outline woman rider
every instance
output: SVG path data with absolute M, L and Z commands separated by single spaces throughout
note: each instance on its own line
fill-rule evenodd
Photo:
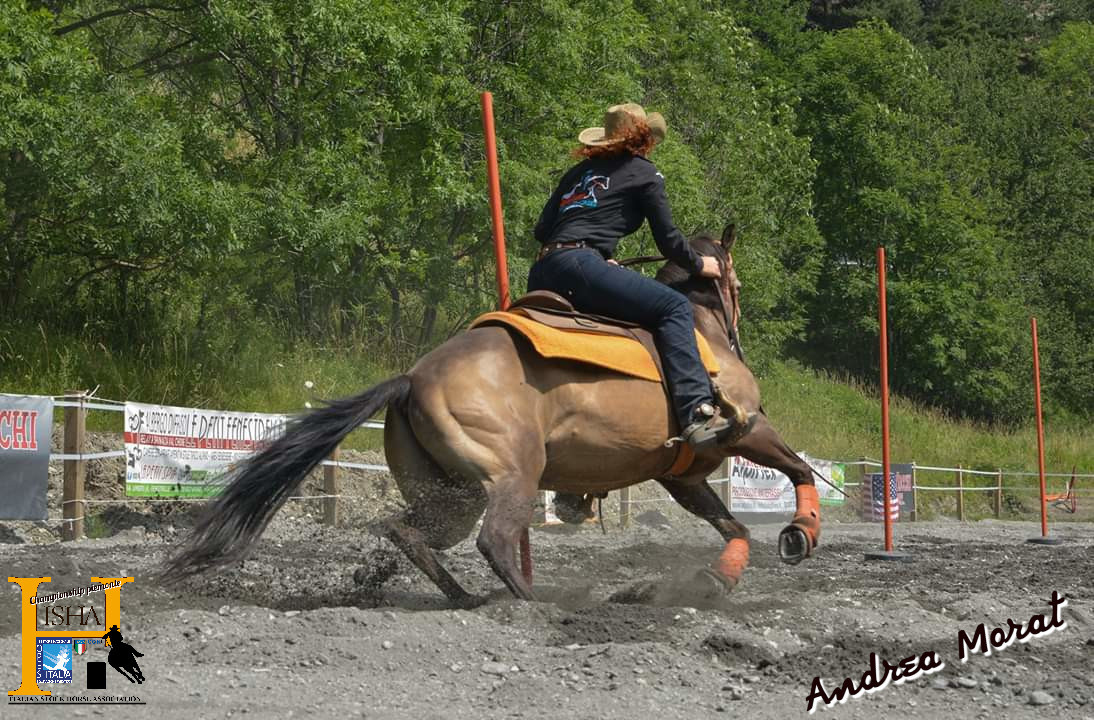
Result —
M 682 438 L 698 449 L 734 431 L 734 421 L 720 416 L 709 377 L 698 353 L 690 302 L 679 292 L 641 274 L 619 266 L 612 258 L 620 238 L 636 231 L 648 219 L 657 246 L 668 259 L 701 277 L 720 278 L 720 266 L 714 257 L 697 255 L 673 221 L 662 176 L 647 155 L 666 136 L 667 126 L 660 113 L 647 114 L 640 105 L 629 103 L 610 107 L 604 117 L 604 126 L 585 129 L 577 136 L 581 145 L 573 154 L 583 159 L 564 175 L 543 210 L 533 234 L 543 247 L 529 273 L 528 290 L 550 290 L 567 298 L 577 310 L 633 322 L 653 331 Z

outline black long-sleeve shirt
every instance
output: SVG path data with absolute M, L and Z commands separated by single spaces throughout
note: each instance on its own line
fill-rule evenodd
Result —
M 564 175 L 543 210 L 534 231 L 535 239 L 541 243 L 584 241 L 607 258 L 611 258 L 621 237 L 637 231 L 644 220 L 648 219 L 655 242 L 666 257 L 694 273 L 702 268 L 701 257 L 692 249 L 684 236 L 674 224 L 662 176 L 648 159 L 625 153 L 616 157 L 586 159 L 573 167 Z

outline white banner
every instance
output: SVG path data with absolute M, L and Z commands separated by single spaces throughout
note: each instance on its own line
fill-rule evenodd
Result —
M 731 498 L 732 512 L 764 512 L 793 513 L 797 507 L 793 486 L 788 477 L 777 470 L 756 464 L 742 457 L 732 457 L 730 464 Z
M 125 410 L 126 495 L 143 497 L 209 497 L 221 491 L 220 477 L 242 460 L 281 435 L 289 416 L 257 413 L 227 412 L 126 402 Z
M 730 461 L 731 503 L 733 512 L 753 512 L 792 513 L 796 510 L 796 499 L 793 486 L 788 477 L 778 470 L 759 465 L 741 457 L 731 457 Z M 804 453 L 799 453 L 800 457 L 836 486 L 842 488 L 844 483 L 844 468 L 842 464 L 811 457 Z M 814 478 L 821 503 L 825 505 L 842 504 L 844 497 L 830 485 Z

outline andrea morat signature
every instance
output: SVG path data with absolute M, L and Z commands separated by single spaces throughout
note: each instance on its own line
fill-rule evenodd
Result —
M 935 651 L 926 651 L 919 655 L 912 655 L 892 664 L 871 652 L 869 659 L 869 666 L 858 681 L 848 677 L 830 693 L 826 692 L 820 677 L 813 677 L 811 689 L 806 699 L 808 712 L 813 713 L 819 705 L 828 706 L 885 689 L 890 683 L 897 684 L 942 670 L 946 666 Z M 970 634 L 960 629 L 957 636 L 959 662 L 965 663 L 970 656 L 977 653 L 988 656 L 994 651 L 1003 650 L 1016 641 L 1022 643 L 1067 627 L 1061 612 L 1068 601 L 1053 590 L 1049 603 L 1051 608 L 1050 616 L 1035 614 L 1026 622 L 1022 623 L 1009 619 L 1003 624 L 988 630 L 983 622 Z

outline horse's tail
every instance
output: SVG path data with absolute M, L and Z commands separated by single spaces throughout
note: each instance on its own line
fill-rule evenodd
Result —
M 233 472 L 231 482 L 214 502 L 179 552 L 166 562 L 159 578 L 166 582 L 175 582 L 208 570 L 242 559 L 277 511 L 311 471 L 336 448 L 347 435 L 391 402 L 405 399 L 410 392 L 410 379 L 404 375 L 387 380 L 356 396 L 332 401 L 326 406 L 290 421 L 284 434 L 264 450 L 248 459 Z

